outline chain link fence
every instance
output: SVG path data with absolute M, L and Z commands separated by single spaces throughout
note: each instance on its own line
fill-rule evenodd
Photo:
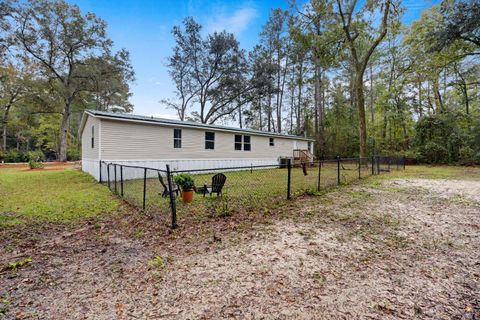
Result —
M 156 214 L 174 227 L 177 227 L 177 217 L 192 215 L 196 217 L 211 216 L 228 216 L 241 211 L 245 212 L 270 209 L 282 204 L 285 200 L 306 194 L 316 194 L 330 187 L 350 183 L 363 178 L 405 168 L 405 157 L 393 157 L 377 156 L 362 158 L 340 158 L 310 162 L 294 163 L 289 159 L 286 163 L 267 165 L 243 167 L 215 168 L 191 170 L 173 170 L 167 165 L 165 169 L 152 168 L 116 163 L 100 162 L 100 182 L 108 186 L 111 191 L 122 197 L 125 201 L 149 214 Z M 193 201 L 189 204 L 182 201 L 183 193 L 180 187 L 175 184 L 175 175 L 188 174 L 194 179 Z

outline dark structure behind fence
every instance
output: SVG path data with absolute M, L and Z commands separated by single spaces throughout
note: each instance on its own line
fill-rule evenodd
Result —
M 177 227 L 177 214 L 185 214 L 203 212 L 215 215 L 228 215 L 235 211 L 265 208 L 302 194 L 315 194 L 326 188 L 337 185 L 346 184 L 370 176 L 405 168 L 405 157 L 373 156 L 362 158 L 339 158 L 328 160 L 322 160 L 294 165 L 288 158 L 287 163 L 270 165 L 239 167 L 215 168 L 188 170 L 176 170 L 167 165 L 165 169 L 153 168 L 116 163 L 100 162 L 100 182 L 106 185 L 115 193 L 131 204 L 140 208 L 145 212 L 160 213 L 173 228 Z M 218 173 L 223 173 L 226 177 L 225 186 L 221 196 L 206 195 L 199 191 L 193 203 L 187 204 L 177 200 L 173 178 L 178 173 L 190 173 L 194 178 L 197 190 L 203 190 L 204 186 L 211 184 L 212 176 Z

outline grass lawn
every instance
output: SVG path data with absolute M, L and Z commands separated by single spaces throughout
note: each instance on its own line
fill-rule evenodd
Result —
M 69 221 L 81 218 L 91 217 L 114 211 L 118 208 L 119 203 L 106 188 L 98 184 L 89 176 L 75 169 L 53 170 L 36 170 L 32 171 L 23 169 L 0 169 L 0 228 L 28 222 L 61 221 Z

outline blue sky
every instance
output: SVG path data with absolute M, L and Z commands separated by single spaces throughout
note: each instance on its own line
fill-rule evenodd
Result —
M 287 0 L 239 0 L 235 1 L 199 0 L 69 0 L 70 3 L 78 4 L 83 12 L 94 12 L 108 23 L 108 32 L 110 37 L 114 42 L 116 48 L 125 48 L 130 51 L 132 63 L 136 73 L 136 80 L 132 87 L 133 96 L 130 101 L 134 104 L 134 114 L 153 115 L 164 117 L 171 117 L 175 115 L 174 110 L 164 108 L 158 101 L 163 98 L 173 98 L 174 87 L 169 77 L 166 66 L 167 58 L 171 53 L 174 43 L 171 30 L 174 25 L 179 25 L 184 17 L 193 16 L 204 28 L 206 32 L 226 30 L 235 34 L 242 47 L 249 50 L 258 42 L 258 34 L 266 21 L 271 8 L 288 8 Z M 421 11 L 432 5 L 432 0 L 407 0 L 402 3 L 407 9 L 403 22 L 408 23 L 419 17 Z

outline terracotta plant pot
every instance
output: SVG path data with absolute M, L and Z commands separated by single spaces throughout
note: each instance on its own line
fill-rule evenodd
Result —
M 183 202 L 187 203 L 191 203 L 193 200 L 193 194 L 194 194 L 193 190 L 183 190 L 182 193 L 182 198 Z

